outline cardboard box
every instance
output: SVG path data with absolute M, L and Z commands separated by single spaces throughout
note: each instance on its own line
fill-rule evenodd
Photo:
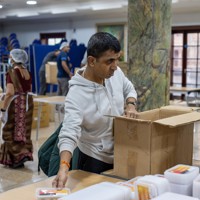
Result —
M 47 127 L 49 126 L 50 118 L 50 105 L 47 103 L 41 103 L 41 109 L 40 124 L 40 128 L 43 127 Z M 33 118 L 32 123 L 32 127 L 33 129 L 37 127 L 38 115 L 38 102 L 34 102 Z M 33 97 L 36 98 L 38 97 Z
M 44 127 L 48 127 L 49 126 L 49 122 L 50 121 L 49 117 L 50 119 L 49 114 L 50 113 L 44 112 L 41 113 L 40 124 L 40 128 Z M 32 130 L 33 129 L 37 128 L 37 115 L 35 116 L 33 116 L 32 126 Z
M 194 122 L 200 120 L 200 113 L 199 113 L 188 107 L 167 106 L 162 108 L 139 113 L 137 120 L 123 117 L 116 117 L 114 120 L 114 174 L 117 176 L 130 179 L 136 176 L 141 176 L 149 174 L 162 174 L 167 169 L 178 164 L 185 164 L 192 165 L 193 149 L 193 138 Z
M 57 70 L 58 72 L 57 67 L 57 63 L 55 62 L 48 62 L 45 66 L 46 79 L 46 83 L 51 84 L 57 84 Z
M 55 109 L 56 105 L 52 104 L 49 104 L 50 108 L 50 122 L 55 122 L 55 118 L 56 108 Z

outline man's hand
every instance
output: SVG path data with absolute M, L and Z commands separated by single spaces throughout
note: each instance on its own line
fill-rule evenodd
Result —
M 138 113 L 136 109 L 135 105 L 131 104 L 127 104 L 125 108 L 124 115 L 125 116 L 129 118 L 136 118 L 136 117 Z
M 73 73 L 71 71 L 69 75 L 70 79 L 71 79 L 73 75 Z
M 60 168 L 56 177 L 55 178 L 52 183 L 52 187 L 57 188 L 64 188 L 68 178 L 67 172 L 69 171 L 65 169 L 67 168 L 61 167 Z
M 56 177 L 55 178 L 52 183 L 52 186 L 56 188 L 64 188 L 68 178 L 68 173 L 70 166 L 70 161 L 72 156 L 70 152 L 66 150 L 64 151 L 62 151 L 60 155 L 60 167 Z

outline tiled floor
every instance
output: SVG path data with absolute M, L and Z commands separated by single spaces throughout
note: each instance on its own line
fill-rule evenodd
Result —
M 32 141 L 34 146 L 34 150 L 33 157 L 34 155 L 34 159 L 33 163 L 32 161 L 25 162 L 25 166 L 24 168 L 16 169 L 11 169 L 2 165 L 0 165 L 0 192 L 2 192 L 13 188 L 18 187 L 21 185 L 25 185 L 29 183 L 38 181 L 43 179 L 47 177 L 46 176 L 41 170 L 40 174 L 38 174 L 38 166 L 37 168 L 38 162 L 37 153 L 39 148 L 43 143 L 54 131 L 58 125 L 58 123 L 51 122 L 49 126 L 49 127 L 44 128 L 40 128 L 38 141 L 36 141 L 36 129 L 32 129 Z
M 36 131 L 34 128 L 32 131 L 32 139 L 34 146 L 34 160 L 35 161 L 31 162 L 30 161 L 25 163 L 25 167 L 20 169 L 11 169 L 0 165 L 0 192 L 3 192 L 13 188 L 28 184 L 34 182 L 36 182 L 45 178 L 46 178 L 46 175 L 41 171 L 39 175 L 37 166 L 38 164 L 37 153 L 39 148 L 43 143 L 55 130 L 59 125 L 58 121 L 55 122 L 51 122 L 49 126 L 49 127 L 44 128 L 40 128 L 38 141 L 36 141 Z M 194 135 L 195 136 L 194 141 L 194 154 L 193 158 L 196 160 L 193 160 L 193 164 L 197 166 L 200 166 L 200 143 L 199 145 L 200 137 L 200 122 L 199 124 L 196 128 L 196 131 Z

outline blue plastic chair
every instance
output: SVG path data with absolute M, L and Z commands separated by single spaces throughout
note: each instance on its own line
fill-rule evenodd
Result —
M 15 38 L 11 40 L 10 39 L 10 43 L 11 45 L 15 43 L 19 43 L 18 39 Z
M 0 41 L 0 44 L 6 46 L 7 48 L 8 42 L 8 38 L 4 37 L 2 37 Z
M 14 43 L 12 46 L 13 50 L 14 49 L 20 48 L 20 44 L 18 43 Z
M 3 53 L 7 50 L 5 46 L 4 45 L 0 45 L 0 52 Z
M 16 33 L 11 33 L 9 36 L 9 40 L 16 39 L 17 37 Z
M 32 43 L 33 44 L 41 44 L 41 41 L 39 39 L 35 39 Z

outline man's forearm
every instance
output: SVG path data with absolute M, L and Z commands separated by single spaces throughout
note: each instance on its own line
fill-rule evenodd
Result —
M 72 157 L 72 155 L 69 151 L 65 150 L 67 151 L 62 151 L 60 154 L 60 167 L 65 168 L 67 170 L 69 170 L 70 166 L 70 162 Z

